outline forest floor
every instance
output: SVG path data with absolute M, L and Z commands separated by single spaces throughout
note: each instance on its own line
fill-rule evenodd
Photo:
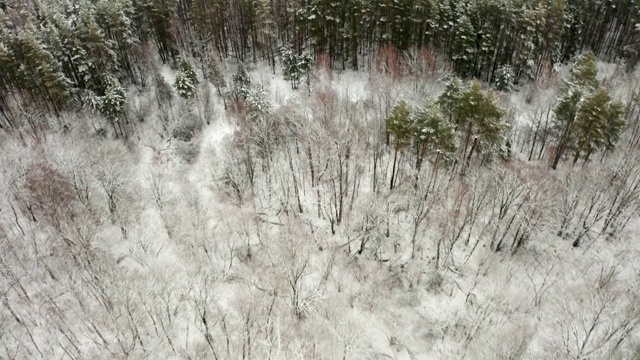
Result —
M 211 87 L 210 121 L 188 142 L 160 135 L 159 108 L 152 108 L 137 129 L 139 135 L 125 147 L 120 140 L 100 140 L 84 135 L 82 125 L 70 135 L 54 134 L 30 147 L 4 135 L 2 177 L 8 195 L 20 172 L 44 161 L 55 165 L 70 179 L 86 181 L 91 192 L 85 205 L 101 219 L 51 217 L 43 209 L 40 222 L 29 221 L 27 211 L 2 211 L 3 271 L 11 272 L 23 291 L 4 283 L 0 358 L 147 359 L 595 359 L 640 359 L 640 217 L 636 211 L 627 226 L 615 239 L 598 238 L 577 248 L 556 234 L 561 211 L 538 224 L 535 233 L 518 252 L 493 251 L 491 235 L 496 201 L 505 193 L 491 181 L 514 173 L 523 174 L 525 189 L 544 188 L 536 179 L 557 177 L 544 160 L 527 162 L 528 148 L 515 146 L 512 164 L 503 168 L 491 166 L 470 174 L 468 183 L 442 193 L 450 195 L 435 202 L 434 210 L 419 227 L 416 254 L 412 253 L 413 208 L 420 205 L 409 186 L 383 196 L 375 189 L 367 137 L 347 130 L 352 123 L 339 123 L 323 144 L 313 136 L 314 124 L 302 126 L 309 143 L 317 144 L 314 154 L 331 165 L 344 144 L 353 144 L 355 160 L 346 165 L 352 197 L 341 224 L 332 230 L 332 165 L 314 170 L 328 173 L 321 186 L 309 179 L 305 150 L 294 143 L 257 165 L 251 187 L 243 176 L 248 160 L 243 155 L 241 122 Z M 435 97 L 444 89 L 440 79 L 393 79 L 351 71 L 320 74 L 324 78 L 294 90 L 278 71 L 261 64 L 251 69 L 252 83 L 265 89 L 275 117 L 284 118 L 317 113 L 319 94 L 336 94 L 336 105 L 326 118 L 348 118 L 366 129 L 400 98 L 414 105 Z M 555 101 L 556 79 L 527 102 L 532 84 L 500 96 L 517 136 Z M 463 214 L 471 216 L 474 205 L 481 205 L 472 224 L 460 229 L 466 239 L 450 244 L 436 240 L 454 235 Z M 196 104 L 184 104 L 178 99 L 171 110 L 177 124 L 199 115 Z M 616 65 L 600 64 L 600 76 L 626 90 L 631 81 L 619 78 Z M 457 193 L 469 207 L 456 213 L 448 205 Z M 116 194 L 117 211 L 107 211 L 111 183 Z M 62 248 L 61 237 L 77 245 L 86 239 L 89 248 Z M 380 171 L 389 173 L 391 153 L 386 149 Z M 165 66 L 160 72 L 166 82 L 173 85 L 173 71 Z M 152 95 L 141 92 L 137 101 L 152 101 Z M 590 189 L 569 193 L 579 197 Z M 485 194 L 482 201 L 472 194 Z

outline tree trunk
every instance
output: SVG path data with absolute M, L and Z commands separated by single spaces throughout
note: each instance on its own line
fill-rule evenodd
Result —
M 394 186 L 394 180 L 396 172 L 397 163 L 398 153 L 398 146 L 396 145 L 395 147 L 393 164 L 392 167 L 392 171 L 390 183 L 390 190 L 393 190 Z

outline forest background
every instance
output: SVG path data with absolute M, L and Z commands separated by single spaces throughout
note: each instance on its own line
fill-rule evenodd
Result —
M 635 1 L 521 1 L 347 0 L 341 1 L 225 0 L 1 0 L 0 9 L 0 359 L 640 359 L 639 189 L 640 185 L 640 80 L 635 69 L 640 49 L 640 9 Z

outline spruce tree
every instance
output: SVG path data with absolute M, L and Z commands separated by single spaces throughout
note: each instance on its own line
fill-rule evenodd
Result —
M 272 108 L 268 98 L 268 93 L 261 87 L 251 88 L 247 93 L 246 102 L 246 111 L 247 117 L 250 121 L 255 122 L 260 118 L 268 115 L 272 113 Z
M 233 80 L 233 96 L 238 100 L 242 100 L 246 99 L 251 87 L 251 83 L 249 75 L 243 63 L 240 62 L 234 75 Z
M 462 15 L 455 24 L 453 32 L 453 39 L 450 50 L 451 56 L 456 68 L 456 71 L 464 76 L 468 75 L 473 69 L 475 63 L 476 47 L 476 31 L 470 19 L 467 15 Z
M 459 78 L 455 77 L 450 80 L 446 84 L 444 92 L 439 97 L 437 102 L 440 106 L 444 114 L 448 116 L 449 120 L 458 126 L 458 113 L 457 111 L 462 94 L 463 90 L 463 83 Z
M 111 76 L 107 78 L 107 85 L 104 97 L 102 99 L 100 107 L 100 112 L 111 121 L 116 121 L 124 114 L 124 105 L 126 102 L 126 96 L 125 92 L 117 78 Z
M 500 91 L 508 92 L 512 90 L 514 79 L 514 75 L 513 68 L 509 65 L 501 65 L 496 71 L 495 78 L 495 82 L 496 88 Z
M 175 82 L 175 87 L 179 96 L 184 99 L 191 99 L 195 95 L 196 87 L 198 80 L 196 72 L 188 61 L 183 59 L 180 64 L 176 73 Z
M 306 76 L 308 76 L 311 66 L 312 59 L 308 54 L 304 53 L 302 55 L 298 55 L 293 49 L 289 48 L 282 51 L 283 73 L 285 79 L 291 82 L 292 89 L 298 89 L 301 80 Z

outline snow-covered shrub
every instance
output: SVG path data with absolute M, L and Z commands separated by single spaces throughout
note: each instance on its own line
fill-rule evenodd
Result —
M 183 141 L 188 142 L 197 134 L 202 130 L 203 124 L 196 117 L 192 116 L 188 116 L 174 128 L 172 133 L 174 138 Z
M 268 98 L 268 94 L 262 87 L 256 87 L 248 90 L 246 94 L 246 109 L 249 119 L 253 119 L 259 116 L 271 114 L 272 110 L 272 106 Z
M 25 197 L 31 208 L 54 227 L 60 227 L 62 222 L 67 221 L 75 215 L 75 204 L 74 189 L 71 182 L 55 165 L 43 162 L 30 165 L 26 171 L 24 183 L 24 189 Z
M 190 164 L 193 163 L 199 154 L 200 150 L 200 136 L 194 136 L 190 141 L 182 143 L 176 147 L 176 152 L 185 162 Z
M 148 97 L 147 97 L 142 93 L 138 93 L 128 103 L 127 112 L 129 117 L 135 119 L 140 122 L 144 122 L 147 118 L 151 112 L 152 108 L 152 104 Z

